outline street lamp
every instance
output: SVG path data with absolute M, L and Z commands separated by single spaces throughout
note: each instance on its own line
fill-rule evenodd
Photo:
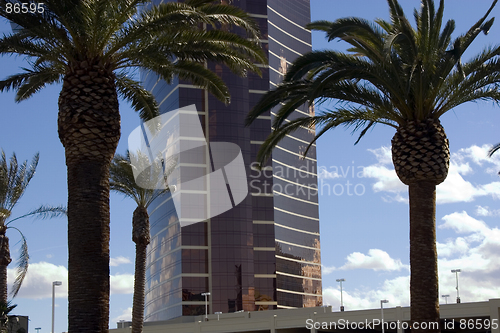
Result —
M 459 294 L 459 290 L 458 277 L 458 273 L 462 271 L 459 269 L 454 269 L 452 270 L 451 271 L 451 272 L 456 274 L 456 282 L 457 298 L 457 303 L 461 303 L 461 302 Z
M 442 295 L 441 297 L 445 298 L 446 303 L 447 305 L 447 298 L 451 295 L 448 294 L 446 295 Z
M 37 327 L 39 328 L 35 328 L 35 329 L 37 332 L 38 333 L 39 333 L 39 330 L 41 330 L 41 327 Z
M 340 283 L 341 302 L 340 311 L 343 312 L 344 310 L 343 301 L 343 297 L 342 282 L 343 282 L 346 280 L 343 278 L 339 279 L 336 279 L 336 281 Z
M 385 299 L 380 301 L 381 307 L 381 321 L 382 329 L 382 333 L 385 333 L 384 324 L 383 306 L 384 303 L 388 303 L 389 301 Z
M 207 292 L 200 294 L 205 297 L 205 321 L 209 320 L 208 319 L 207 314 L 208 316 L 208 303 L 207 298 L 210 294 L 210 292 Z
M 55 310 L 55 286 L 61 286 L 63 282 L 59 281 L 54 281 L 52 284 L 52 331 L 50 332 L 54 333 L 54 328 Z
M 217 317 L 218 319 L 217 320 L 219 321 L 219 315 L 223 313 L 221 312 L 215 312 L 216 315 L 217 313 Z

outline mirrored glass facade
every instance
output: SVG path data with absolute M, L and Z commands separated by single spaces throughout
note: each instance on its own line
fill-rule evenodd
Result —
M 302 27 L 310 21 L 309 0 L 222 0 L 243 8 L 259 23 L 262 35 L 262 45 L 269 58 L 269 66 L 261 66 L 262 77 L 249 73 L 247 78 L 238 78 L 222 65 L 208 64 L 210 68 L 224 80 L 230 89 L 231 103 L 226 106 L 204 91 L 180 80 L 175 80 L 169 85 L 162 81 L 153 73 L 141 73 L 141 79 L 157 99 L 162 113 L 194 104 L 208 142 L 230 142 L 239 145 L 246 167 L 249 195 L 233 209 L 204 221 L 181 228 L 171 195 L 158 198 L 149 208 L 151 228 L 151 243 L 148 248 L 146 286 L 145 321 L 167 320 L 184 315 L 199 315 L 205 313 L 205 292 L 210 292 L 208 312 L 260 311 L 269 309 L 320 306 L 322 302 L 316 151 L 314 145 L 304 160 L 300 156 L 313 136 L 314 130 L 304 128 L 286 137 L 274 151 L 272 157 L 261 171 L 252 166 L 259 148 L 270 132 L 274 112 L 261 116 L 249 127 L 245 127 L 244 120 L 249 111 L 267 90 L 272 88 L 282 80 L 287 68 L 296 57 L 311 50 L 311 33 Z M 187 166 L 206 174 L 211 173 L 211 155 L 200 153 L 197 160 Z M 202 210 L 206 205 L 203 193 L 189 192 L 193 203 L 198 202 Z M 293 117 L 310 115 L 314 110 L 305 106 L 296 110 Z

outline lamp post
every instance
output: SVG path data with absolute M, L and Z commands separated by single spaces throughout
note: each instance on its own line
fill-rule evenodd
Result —
M 39 332 L 41 329 L 41 327 L 37 327 L 39 328 L 35 328 L 35 330 L 38 332 L 36 333 L 40 333 Z
M 336 279 L 336 281 L 340 283 L 341 302 L 340 311 L 342 312 L 344 311 L 343 300 L 343 295 L 342 282 L 343 282 L 346 280 L 343 278 L 339 279 Z
M 59 281 L 54 281 L 52 284 L 52 331 L 50 332 L 54 333 L 55 314 L 55 287 L 57 286 L 61 286 L 63 282 Z
M 205 297 L 205 321 L 209 320 L 208 319 L 207 314 L 208 316 L 208 303 L 207 298 L 210 294 L 210 292 L 207 292 L 200 294 Z
M 456 282 L 457 298 L 457 303 L 461 303 L 460 297 L 459 294 L 459 288 L 458 277 L 458 273 L 462 271 L 459 269 L 454 269 L 452 270 L 451 271 L 451 272 L 456 274 Z
M 216 315 L 217 313 L 217 317 L 218 319 L 217 320 L 219 321 L 219 315 L 223 313 L 221 312 L 215 312 Z
M 442 295 L 441 297 L 445 298 L 445 301 L 447 305 L 447 298 L 451 295 L 448 294 L 446 295 Z
M 383 306 L 384 303 L 388 303 L 389 301 L 385 299 L 380 301 L 381 307 L 381 321 L 382 329 L 382 333 L 385 333 L 384 323 Z

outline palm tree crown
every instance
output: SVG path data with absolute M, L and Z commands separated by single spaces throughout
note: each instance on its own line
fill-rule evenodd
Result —
M 452 19 L 443 24 L 444 0 L 436 10 L 433 0 L 422 0 L 420 11 L 415 10 L 416 28 L 412 27 L 397 0 L 388 0 L 391 21 L 378 19 L 373 22 L 353 17 L 339 19 L 333 22 L 323 21 L 311 22 L 307 28 L 326 32 L 329 41 L 339 38 L 352 46 L 347 53 L 336 51 L 313 51 L 298 58 L 288 70 L 282 83 L 264 96 L 247 116 L 248 125 L 264 113 L 274 108 L 273 131 L 260 148 L 257 158 L 261 165 L 271 154 L 274 147 L 288 134 L 302 127 L 313 129 L 319 124 L 319 129 L 307 148 L 305 154 L 314 142 L 326 132 L 339 126 L 349 127 L 359 133 L 358 142 L 377 122 L 397 129 L 392 141 L 392 160 L 399 179 L 409 187 L 410 218 L 411 318 L 413 322 L 439 322 L 438 277 L 435 223 L 436 203 L 436 186 L 445 180 L 448 174 L 450 154 L 448 140 L 439 119 L 444 113 L 465 102 L 481 100 L 499 101 L 500 63 L 498 59 L 500 46 L 486 48 L 466 63 L 462 63 L 461 57 L 477 36 L 482 32 L 487 34 L 494 20 L 487 18 L 498 0 L 494 0 L 487 13 L 463 35 L 452 39 L 455 24 Z M 320 103 L 331 99 L 339 101 L 335 108 L 309 117 L 297 116 L 294 112 L 297 107 L 305 103 Z M 427 330 L 434 333 L 440 330 Z

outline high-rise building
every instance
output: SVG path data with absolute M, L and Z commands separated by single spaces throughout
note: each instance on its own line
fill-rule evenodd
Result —
M 246 10 L 260 25 L 263 47 L 268 54 L 269 66 L 261 66 L 262 78 L 250 72 L 246 78 L 239 78 L 221 65 L 209 64 L 209 68 L 223 78 L 230 90 L 231 102 L 226 106 L 203 90 L 177 79 L 168 85 L 153 73 L 141 73 L 141 79 L 157 99 L 162 113 L 195 104 L 207 142 L 232 142 L 240 147 L 247 170 L 249 194 L 241 203 L 231 210 L 201 222 L 181 227 L 170 195 L 158 199 L 150 206 L 151 242 L 148 248 L 145 315 L 145 321 L 167 320 L 184 315 L 205 314 L 205 297 L 207 297 L 209 313 L 260 310 L 317 306 L 322 304 L 318 201 L 315 145 L 304 160 L 301 154 L 313 136 L 314 129 L 303 128 L 285 138 L 273 152 L 272 160 L 259 172 L 254 163 L 259 147 L 270 133 L 273 113 L 261 116 L 249 127 L 244 127 L 245 117 L 264 93 L 281 81 L 289 64 L 297 57 L 311 50 L 311 33 L 303 27 L 310 21 L 310 0 L 221 0 Z M 210 155 L 201 153 L 197 162 L 184 166 L 202 174 L 211 172 Z M 314 112 L 313 108 L 302 106 L 295 111 L 293 117 L 306 116 Z M 193 202 L 206 200 L 203 194 L 194 192 L 190 194 Z

